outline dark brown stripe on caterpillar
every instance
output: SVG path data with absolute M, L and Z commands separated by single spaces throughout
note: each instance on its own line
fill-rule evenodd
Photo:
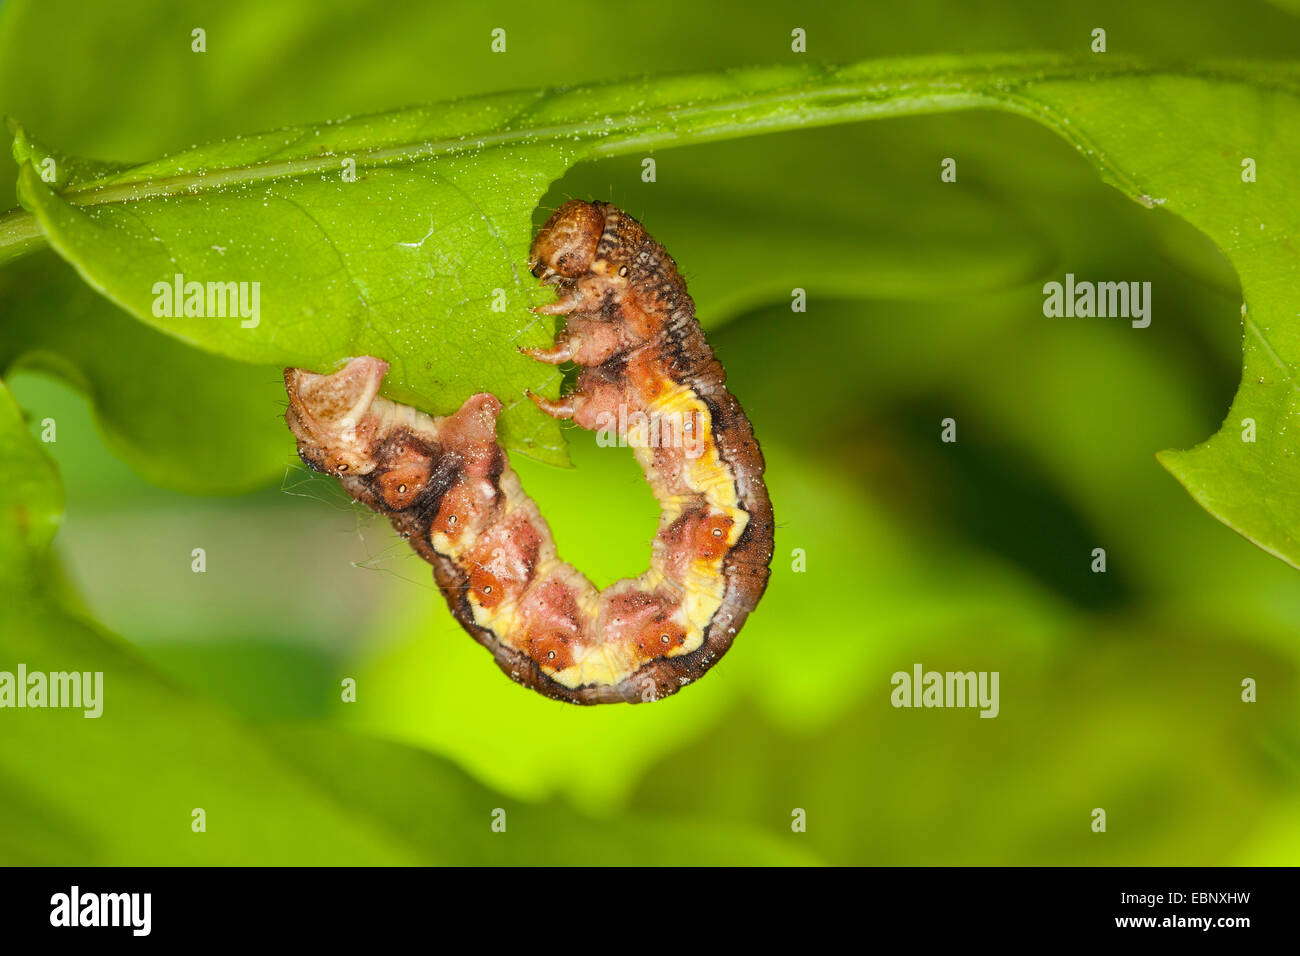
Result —
M 427 562 L 455 617 L 513 679 L 549 697 L 582 704 L 657 700 L 696 680 L 724 654 L 766 588 L 773 541 L 773 514 L 763 479 L 764 462 L 747 417 L 725 386 L 725 372 L 708 345 L 674 260 L 636 221 L 609 203 L 570 201 L 558 210 L 536 235 L 529 263 L 533 276 L 557 287 L 560 298 L 536 311 L 567 316 L 552 348 L 527 350 L 538 361 L 580 365 L 575 390 L 557 402 L 529 395 L 542 411 L 590 430 L 606 429 L 631 446 L 663 511 L 648 570 L 638 578 L 622 580 L 601 591 L 557 556 L 549 527 L 522 489 L 495 434 L 501 403 L 491 394 L 474 395 L 452 416 L 436 418 L 377 396 L 388 365 L 377 357 L 359 357 L 331 376 L 288 368 L 284 376 L 291 403 L 286 418 L 305 463 L 338 478 L 352 497 L 388 517 Z

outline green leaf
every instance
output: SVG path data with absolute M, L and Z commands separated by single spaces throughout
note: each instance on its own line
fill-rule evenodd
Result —
M 1288 437 L 1293 387 L 1289 365 L 1298 353 L 1287 248 L 1300 223 L 1281 171 L 1297 151 L 1296 69 L 1289 67 L 1166 68 L 1119 60 L 1020 57 L 886 61 L 845 68 L 763 68 L 537 93 L 504 94 L 225 141 L 133 168 L 59 195 L 24 166 L 19 194 L 55 247 L 91 282 L 137 316 L 184 340 L 244 361 L 329 367 L 348 355 L 369 351 L 395 361 L 387 393 L 440 414 L 475 390 L 490 389 L 507 399 L 507 445 L 545 459 L 561 454 L 556 429 L 518 401 L 524 388 L 556 385 L 512 349 L 546 336 L 524 307 L 542 298 L 522 269 L 535 205 L 551 180 L 572 162 L 759 133 L 910 113 L 974 107 L 1004 108 L 1042 122 L 1074 144 L 1112 184 L 1143 204 L 1177 213 L 1215 239 L 1238 269 L 1247 303 L 1246 382 L 1231 412 L 1232 427 L 1193 453 L 1167 453 L 1161 458 L 1208 510 L 1274 554 L 1296 563 L 1296 467 Z M 259 281 L 265 322 L 250 330 L 231 320 L 159 318 L 152 314 L 154 284 L 179 274 L 200 281 Z M 1254 417 L 1261 438 L 1251 446 L 1240 442 L 1236 420 Z M 1240 161 L 1249 155 L 1262 171 L 1259 182 L 1242 182 Z M 357 162 L 358 182 L 342 183 L 339 168 L 347 158 Z M 493 289 L 504 290 L 510 307 L 502 314 L 488 308 Z
M 137 157 L 156 155 L 193 143 L 308 117 L 379 108 L 412 99 L 412 89 L 437 89 L 449 95 L 477 91 L 472 52 L 457 47 L 430 58 L 427 36 L 463 27 L 473 16 L 399 0 L 386 6 L 383 18 L 344 0 L 305 5 L 289 0 L 234 0 L 203 12 L 202 21 L 213 41 L 201 57 L 189 49 L 194 12 L 167 0 L 128 0 L 111 8 L 84 4 L 69 31 L 66 8 L 11 0 L 0 7 L 0 113 L 24 117 L 68 149 L 92 156 Z M 282 473 L 287 448 L 278 414 L 283 399 L 273 371 L 242 367 L 131 323 L 114 304 L 89 290 L 72 269 L 22 263 L 0 273 L 5 292 L 3 340 L 6 361 L 48 368 L 78 386 L 94 387 L 97 420 L 119 454 L 151 482 L 187 491 L 225 492 L 274 480 Z M 38 159 L 56 156 L 59 188 L 88 179 L 76 158 L 30 141 L 26 150 Z M 0 214 L 0 232 L 25 220 L 31 242 L 5 247 L 16 252 L 46 245 L 34 221 L 25 215 L 15 222 Z M 8 155 L 0 155 L 0 197 L 10 206 L 18 168 Z M 507 83 L 535 57 L 515 56 L 506 70 L 497 59 L 493 80 Z M 51 350 L 52 339 L 84 341 L 91 348 Z M 171 429 L 141 428 L 141 413 L 156 420 L 171 418 Z M 32 82 L 57 61 L 57 78 Z M 311 82 L 283 82 L 284 76 L 312 76 Z M 84 171 L 97 175 L 106 164 L 94 163 Z M 15 349 L 21 343 L 39 351 L 29 354 Z M 76 336 L 57 335 L 74 327 Z
M 294 449 L 279 413 L 285 400 L 278 367 L 252 365 L 196 350 L 137 321 L 105 301 L 81 281 L 65 285 L 71 269 L 46 249 L 17 268 L 0 270 L 0 299 L 6 307 L 4 334 L 0 336 L 0 369 L 6 378 L 18 368 L 40 369 L 73 384 L 92 400 L 98 426 L 115 453 L 154 484 L 194 493 L 231 493 L 253 489 L 281 475 Z
M 448 414 L 472 391 L 492 391 L 507 403 L 501 429 L 507 446 L 553 461 L 563 454 L 557 426 L 524 399 L 525 388 L 557 394 L 558 375 L 519 354 L 516 346 L 542 344 L 548 328 L 526 309 L 543 295 L 524 268 L 531 202 L 513 241 L 502 240 L 499 224 L 507 219 L 516 193 L 483 194 L 471 184 L 460 185 L 469 170 L 483 175 L 482 164 L 448 162 L 358 171 L 357 182 L 343 183 L 340 159 L 329 160 L 333 173 L 278 181 L 273 189 L 240 182 L 193 198 L 161 197 L 83 213 L 48 190 L 27 164 L 20 187 L 44 211 L 43 226 L 61 252 L 88 240 L 85 250 L 69 258 L 88 280 L 130 311 L 180 339 L 249 363 L 329 368 L 348 355 L 377 354 L 392 362 L 385 392 L 397 399 Z M 157 317 L 153 314 L 157 291 L 189 282 L 244 283 L 246 311 L 226 318 Z M 532 183 L 511 185 L 539 194 L 564 166 L 539 150 L 531 167 L 528 155 L 499 153 L 494 161 L 532 169 Z M 265 141 L 242 148 L 232 143 L 223 160 L 238 165 L 268 153 Z
M 821 99 L 847 96 L 818 89 L 836 76 L 821 70 L 777 69 L 546 94 L 509 94 L 228 141 L 96 180 L 58 197 L 27 164 L 20 179 L 22 199 L 35 210 L 54 245 L 91 283 L 132 313 L 185 341 L 247 362 L 327 367 L 362 351 L 379 354 L 394 363 L 385 391 L 393 397 L 445 414 L 476 390 L 490 390 L 507 400 L 502 435 L 508 447 L 551 461 L 563 455 L 557 427 L 521 400 L 524 389 L 555 392 L 557 377 L 517 354 L 515 347 L 545 340 L 546 327 L 524 309 L 545 297 L 521 268 L 531 233 L 533 208 L 551 180 L 576 159 L 672 141 L 689 132 L 694 140 L 743 134 L 754 128 L 809 125 L 886 111 L 860 100 L 843 116 Z M 155 290 L 174 283 L 176 274 L 200 282 L 257 282 L 266 322 L 154 316 Z M 691 122 L 680 121 L 675 103 L 689 92 L 703 96 Z M 784 102 L 792 82 L 810 104 L 794 112 Z M 343 160 L 358 162 L 357 182 L 343 182 Z M 505 313 L 491 310 L 498 293 L 510 303 Z M 20 140 L 19 159 L 32 151 Z

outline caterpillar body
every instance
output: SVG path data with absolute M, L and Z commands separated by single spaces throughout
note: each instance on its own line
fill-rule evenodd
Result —
M 663 511 L 647 572 L 598 591 L 584 575 L 558 557 L 548 524 L 523 490 L 495 433 L 502 402 L 490 394 L 474 394 L 456 413 L 439 419 L 377 395 L 389 365 L 378 357 L 360 356 L 332 375 L 286 368 L 287 418 L 302 459 L 315 469 L 338 477 L 349 495 L 387 517 L 429 564 L 453 614 L 511 678 L 551 698 L 582 704 L 655 701 L 699 678 L 724 654 L 766 588 L 773 543 L 773 514 L 763 478 L 764 460 L 741 406 L 725 387 L 725 372 L 707 343 L 675 262 L 638 222 L 611 204 L 573 200 L 555 212 L 534 238 L 529 263 L 533 276 L 558 289 L 558 300 L 536 310 L 566 317 L 552 348 L 524 350 L 538 361 L 579 365 L 576 388 L 557 402 L 528 393 L 542 412 L 590 430 L 617 427 L 620 443 L 630 444 Z M 645 440 L 655 425 L 658 440 Z

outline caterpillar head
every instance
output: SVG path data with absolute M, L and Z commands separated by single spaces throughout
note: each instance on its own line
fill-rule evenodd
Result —
M 297 439 L 300 458 L 317 470 L 336 475 L 365 473 L 373 467 L 374 421 L 369 413 L 389 364 L 375 357 L 365 356 L 353 359 L 342 369 L 330 375 L 324 375 L 297 368 L 286 368 L 284 375 L 289 400 L 286 421 Z
M 532 245 L 530 256 L 530 272 L 547 284 L 576 279 L 589 271 L 596 254 L 597 247 L 605 227 L 605 214 L 602 203 L 591 203 L 579 200 L 570 200 L 559 208 L 538 232 Z

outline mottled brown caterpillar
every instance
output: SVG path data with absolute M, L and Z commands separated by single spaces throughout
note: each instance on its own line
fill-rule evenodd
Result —
M 285 378 L 290 404 L 286 417 L 307 465 L 338 478 L 352 497 L 389 518 L 429 564 L 453 614 L 511 678 L 551 698 L 584 704 L 659 700 L 698 678 L 724 654 L 766 588 L 773 543 L 773 516 L 763 477 L 764 460 L 741 406 L 725 387 L 725 372 L 707 343 L 675 262 L 638 222 L 609 203 L 569 201 L 554 214 L 536 236 L 529 259 L 533 275 L 558 289 L 559 299 L 536 311 L 567 316 L 565 326 L 550 349 L 525 350 L 538 361 L 580 365 L 575 390 L 557 402 L 528 394 L 542 411 L 590 430 L 617 427 L 620 443 L 630 444 L 663 511 L 647 572 L 599 591 L 580 572 L 558 558 L 549 527 L 513 472 L 495 433 L 501 403 L 491 394 L 474 395 L 452 416 L 437 418 L 377 396 L 388 365 L 376 357 L 358 357 L 330 376 L 287 368 Z M 656 441 L 645 440 L 649 424 L 667 423 Z

